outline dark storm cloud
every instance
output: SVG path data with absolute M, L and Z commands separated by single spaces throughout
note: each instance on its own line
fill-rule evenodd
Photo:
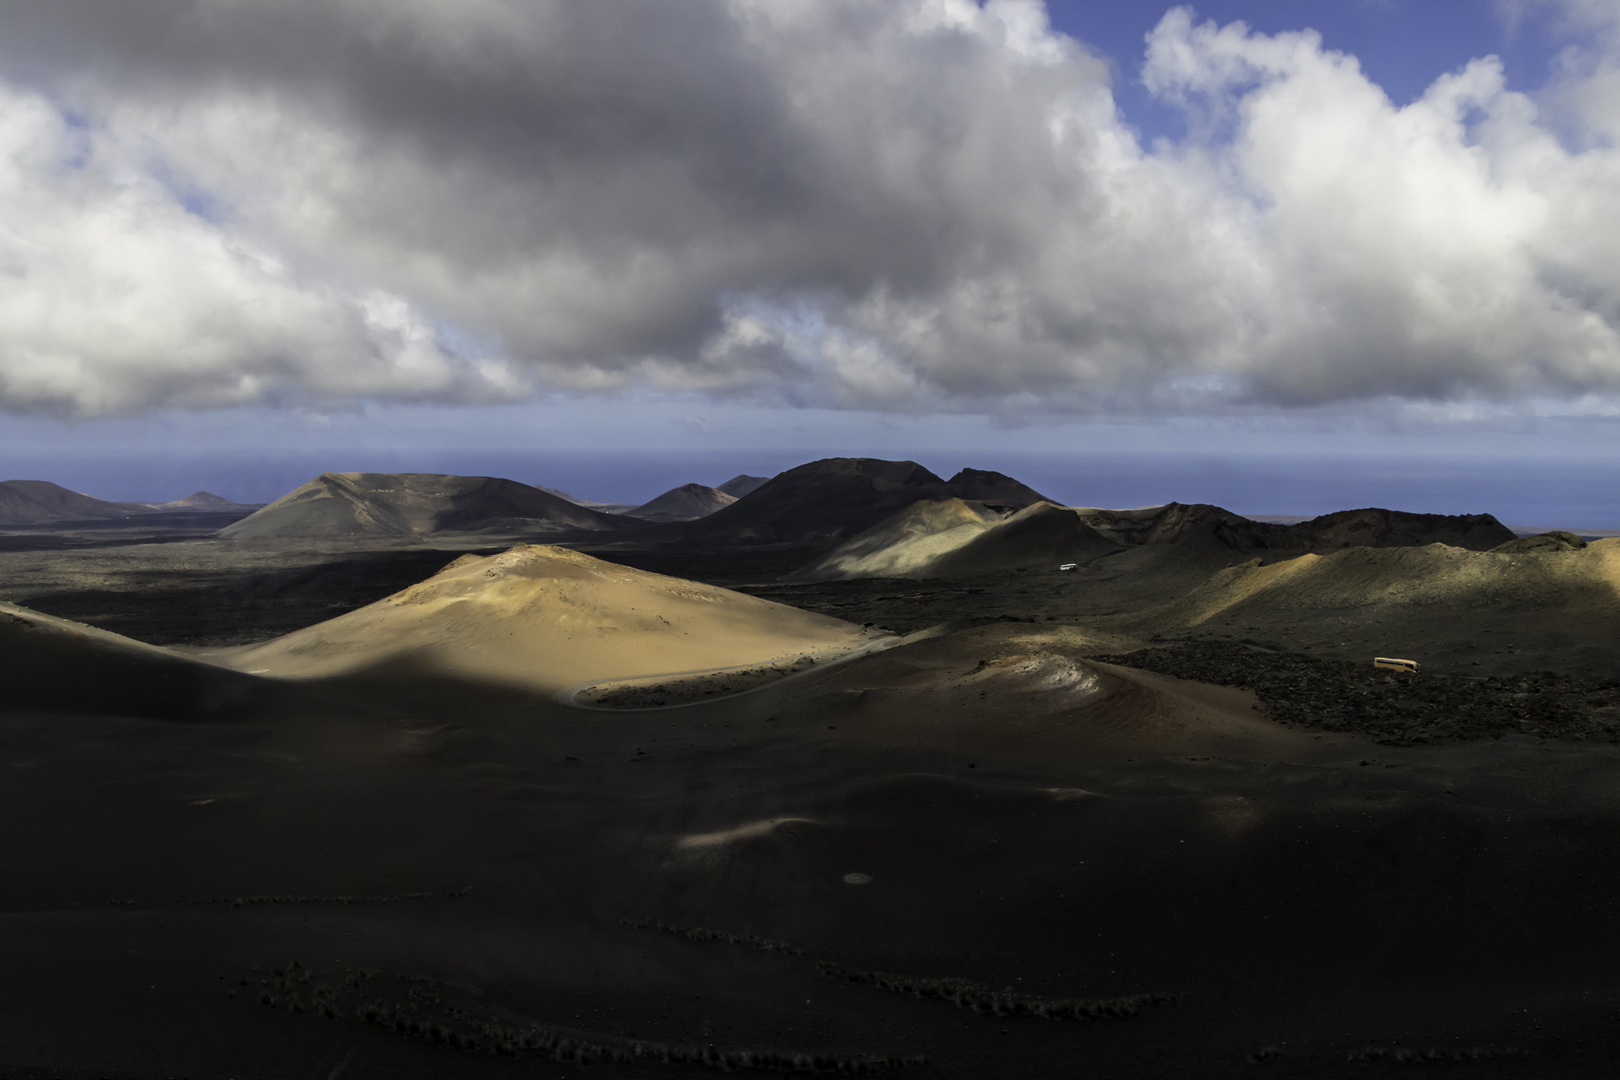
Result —
M 1614 152 L 1562 150 L 1488 61 L 1442 79 L 1425 99 L 1397 111 L 1353 64 L 1306 35 L 1266 37 L 1170 14 L 1153 36 L 1146 78 L 1161 96 L 1228 119 L 1231 143 L 1143 149 L 1114 111 L 1106 65 L 1048 29 L 1036 3 L 691 0 L 678 4 L 377 0 L 276 3 L 57 0 L 0 7 L 0 263 L 21 291 L 0 303 L 0 403 L 91 415 L 175 404 L 507 399 L 543 390 L 636 386 L 848 407 L 979 410 L 1206 409 L 1399 395 L 1430 398 L 1612 392 L 1620 378 L 1616 329 Z M 1594 131 L 1611 118 L 1586 105 Z

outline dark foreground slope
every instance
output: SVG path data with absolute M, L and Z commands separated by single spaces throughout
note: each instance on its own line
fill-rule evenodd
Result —
M 198 724 L 134 717 L 105 706 L 47 716 L 23 707 L 0 710 L 0 797 L 15 811 L 0 817 L 0 1069 L 15 1076 L 416 1078 L 598 1075 L 635 1078 L 829 1074 L 936 1078 L 1357 1076 L 1405 1073 L 1510 1077 L 1593 1077 L 1620 1070 L 1620 993 L 1611 959 L 1620 943 L 1610 900 L 1620 883 L 1614 746 L 1516 737 L 1404 748 L 1270 723 L 1243 692 L 1089 664 L 1083 633 L 1006 624 L 929 637 L 724 701 L 637 712 L 591 712 L 472 683 L 388 676 L 283 686 L 279 707 Z
M 276 693 L 257 679 L 78 623 L 0 602 L 0 655 L 5 656 L 6 676 L 0 696 L 0 711 L 48 715 L 102 714 L 184 723 L 234 720 L 274 701 Z

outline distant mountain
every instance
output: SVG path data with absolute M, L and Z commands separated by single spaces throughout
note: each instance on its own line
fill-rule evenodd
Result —
M 1030 506 L 1038 502 L 1057 503 L 1013 478 L 999 472 L 964 468 L 947 482 L 956 498 L 983 502 L 989 504 L 1022 507 Z
M 532 485 L 538 490 L 557 497 L 574 504 L 607 514 L 622 514 L 635 508 L 635 504 L 609 503 L 580 498 L 550 487 L 542 485 Z
M 145 504 L 104 501 L 69 490 L 51 482 L 34 480 L 11 480 L 0 483 L 0 525 L 27 525 L 60 522 L 106 520 L 151 513 L 153 509 Z
M 1290 524 L 1252 520 L 1212 505 L 1171 503 L 1164 506 L 1124 511 L 1079 508 L 1080 517 L 1103 533 L 1130 545 L 1145 544 L 1186 543 L 1198 539 L 1241 552 L 1275 549 L 1299 551 L 1323 551 L 1355 546 L 1410 547 L 1439 543 L 1480 552 L 1514 540 L 1515 534 L 1491 515 L 1433 515 L 1373 508 L 1342 511 Z
M 325 473 L 220 532 L 223 538 L 397 536 L 509 526 L 543 531 L 623 529 L 625 522 L 524 484 L 505 479 L 427 474 Z
M 1354 547 L 1412 547 L 1438 543 L 1469 550 L 1538 550 L 1560 541 L 1537 537 L 1535 543 L 1502 541 L 1512 534 L 1488 515 L 1423 515 L 1384 510 L 1345 511 L 1291 524 L 1259 522 L 1207 504 L 1178 504 L 1123 511 L 1059 507 L 1043 501 L 1005 517 L 985 502 L 917 502 L 846 541 L 792 575 L 797 580 L 842 580 L 865 577 L 958 577 L 1026 569 L 1055 569 L 1068 561 L 1080 564 L 1133 549 L 1160 567 L 1168 557 L 1188 569 L 1202 567 L 1206 573 L 1259 552 L 1273 551 L 1282 557 Z M 1129 563 L 1140 569 L 1140 558 Z
M 1575 551 L 1588 547 L 1588 541 L 1582 537 L 1564 530 L 1556 530 L 1519 538 L 1490 549 L 1493 553 L 1514 554 Z
M 688 538 L 709 543 L 822 543 L 830 547 L 873 526 L 895 512 L 922 500 L 941 501 L 959 497 L 962 489 L 993 491 L 1000 506 L 1020 507 L 1039 500 L 1039 495 L 1000 474 L 964 470 L 965 483 L 947 482 L 916 462 L 861 458 L 834 458 L 808 463 L 777 475 L 737 502 L 689 526 Z
M 715 489 L 738 499 L 743 498 L 768 482 L 769 478 L 741 474 L 720 485 Z
M 718 489 L 691 483 L 673 489 L 640 506 L 622 512 L 625 517 L 654 521 L 688 521 L 702 518 L 736 502 L 737 498 Z
M 225 512 L 246 509 L 248 504 L 240 504 L 205 491 L 199 491 L 181 499 L 158 504 L 149 504 L 153 510 L 176 511 L 214 511 Z
M 1511 552 L 1483 552 L 1452 545 L 1346 546 L 1309 560 L 1245 561 L 1222 569 L 1180 597 L 1137 616 L 1145 626 L 1238 627 L 1280 618 L 1310 620 L 1332 612 L 1338 622 L 1375 630 L 1394 656 L 1446 651 L 1443 639 L 1468 636 L 1479 611 L 1515 612 L 1515 620 L 1562 631 L 1574 626 L 1593 636 L 1612 635 L 1614 598 L 1620 587 L 1620 540 L 1604 539 L 1583 546 Z M 1560 651 L 1571 667 L 1594 663 L 1578 645 Z M 1605 678 L 1613 672 L 1599 660 Z
M 791 575 L 789 579 L 811 581 L 844 580 L 856 578 L 924 576 L 938 558 L 972 541 L 1002 521 L 1003 515 L 978 502 L 949 499 L 917 501 L 855 536 Z
M 1516 535 L 1490 514 L 1458 515 L 1421 514 L 1375 508 L 1367 508 L 1328 514 L 1290 527 L 1295 538 L 1307 542 L 1310 550 L 1331 550 L 1350 546 L 1411 547 L 1438 543 L 1469 550 L 1484 551 L 1516 539 Z
M 533 485 L 536 489 L 571 503 L 582 506 L 595 505 L 588 500 L 584 500 L 557 489 L 542 485 Z
M 928 566 L 928 576 L 953 577 L 987 573 L 1005 573 L 1017 570 L 1054 570 L 1065 563 L 1084 564 L 1119 551 L 1122 545 L 1092 528 L 1071 509 L 1042 501 L 1024 508 L 961 546 L 941 555 Z
M 1083 563 L 1119 551 L 1123 545 L 1086 524 L 1074 510 L 1042 501 L 1006 515 L 983 503 L 953 499 L 940 502 L 917 502 L 841 545 L 791 576 L 794 580 L 842 580 L 867 577 L 953 577 L 1027 569 L 1055 569 L 1064 562 Z

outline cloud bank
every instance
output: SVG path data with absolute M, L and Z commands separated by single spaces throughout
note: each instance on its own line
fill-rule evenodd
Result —
M 1189 115 L 1189 138 L 1144 147 L 1113 103 L 1107 64 L 1050 28 L 1035 0 L 686 0 L 680 4 L 547 0 L 292 0 L 272 5 L 224 0 L 12 0 L 0 18 L 0 408 L 83 416 L 257 403 L 327 407 L 365 400 L 493 402 L 544 392 L 636 388 L 825 407 L 996 412 L 1197 412 L 1304 407 L 1388 397 L 1441 402 L 1620 393 L 1620 113 L 1620 35 L 1605 3 L 1568 0 L 1594 45 L 1564 53 L 1556 82 L 1535 98 L 1508 88 L 1493 57 L 1439 77 L 1423 98 L 1401 108 L 1311 32 L 1266 36 L 1171 9 L 1146 42 L 1145 83 Z

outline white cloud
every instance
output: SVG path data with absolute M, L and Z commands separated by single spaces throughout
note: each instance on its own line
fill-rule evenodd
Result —
M 1188 143 L 1143 148 L 1116 112 L 1104 63 L 1050 29 L 1036 1 L 693 0 L 677 5 L 496 0 L 454 5 L 353 0 L 256 5 L 227 2 L 27 0 L 0 12 L 0 70 L 35 87 L 0 89 L 0 271 L 23 285 L 0 300 L 0 406 L 95 414 L 167 405 L 510 398 L 540 387 L 596 392 L 635 387 L 831 407 L 977 411 L 1214 411 L 1398 398 L 1433 402 L 1607 396 L 1620 392 L 1620 114 L 1614 111 L 1615 34 L 1566 57 L 1557 92 L 1593 134 L 1584 148 L 1566 148 L 1489 57 L 1439 78 L 1423 98 L 1397 109 L 1348 56 L 1325 51 L 1314 33 L 1262 35 L 1171 11 L 1150 37 L 1145 82 L 1195 117 Z M 1573 18 L 1612 15 L 1613 4 L 1566 0 Z M 491 342 L 489 353 L 462 359 L 449 340 Z M 76 126 L 54 101 L 90 119 Z
M 487 399 L 514 389 L 460 363 L 437 347 L 421 313 L 400 297 L 378 289 L 349 295 L 329 282 L 300 280 L 272 252 L 187 210 L 178 194 L 130 151 L 116 132 L 75 125 L 44 97 L 0 84 L 0 219 L 8 222 L 0 241 L 0 402 L 14 410 L 92 416 L 134 411 L 155 406 L 215 407 L 267 401 L 348 401 L 372 393 L 406 399 Z

